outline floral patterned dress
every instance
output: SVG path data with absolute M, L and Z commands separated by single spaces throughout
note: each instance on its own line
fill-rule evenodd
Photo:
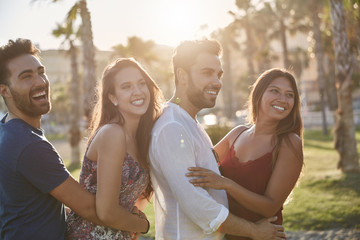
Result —
M 130 211 L 132 210 L 137 200 L 147 187 L 149 180 L 149 172 L 128 154 L 126 154 L 122 169 L 122 181 L 119 199 L 119 205 Z M 75 239 L 79 240 L 84 239 L 107 239 L 126 240 L 130 240 L 130 233 L 126 231 L 122 231 L 94 224 L 78 216 L 75 212 L 71 211 L 66 220 L 67 228 L 66 239 Z M 79 180 L 81 185 L 91 193 L 96 194 L 97 188 L 97 162 L 91 161 L 85 155 L 84 157 Z

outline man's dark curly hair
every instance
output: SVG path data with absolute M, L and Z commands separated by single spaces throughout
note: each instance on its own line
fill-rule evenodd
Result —
M 19 38 L 15 40 L 17 41 L 9 40 L 7 44 L 0 47 L 0 84 L 10 85 L 9 84 L 8 78 L 10 77 L 10 72 L 8 68 L 7 67 L 8 62 L 13 59 L 24 54 L 30 54 L 35 56 L 38 57 L 38 53 L 40 52 L 30 40 Z

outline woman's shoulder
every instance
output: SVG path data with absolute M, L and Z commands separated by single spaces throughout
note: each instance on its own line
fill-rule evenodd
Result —
M 97 137 L 103 139 L 101 140 L 105 140 L 107 139 L 113 141 L 118 139 L 120 140 L 124 138 L 125 138 L 125 132 L 122 126 L 118 124 L 113 123 L 109 123 L 107 124 L 106 124 L 101 127 L 100 128 L 96 136 Z
M 231 138 L 235 138 L 240 134 L 245 131 L 249 128 L 249 126 L 243 125 L 239 125 L 235 127 L 229 132 L 229 135 L 231 135 Z
M 240 133 L 245 130 L 251 128 L 249 126 L 245 125 L 239 125 L 235 127 L 230 131 L 236 131 L 234 132 Z
M 234 142 L 240 134 L 249 128 L 248 126 L 244 125 L 239 125 L 235 127 L 231 130 L 229 132 L 224 138 L 224 140 L 226 140 L 229 144 L 230 142 L 230 144 Z
M 299 157 L 300 157 L 301 161 L 303 157 L 303 144 L 302 140 L 299 135 L 298 135 L 295 133 L 290 133 L 287 135 L 288 141 L 282 141 L 281 148 L 280 152 L 281 151 L 284 152 L 287 156 L 291 154 L 292 153 Z
M 302 145 L 302 140 L 299 135 L 298 135 L 295 133 L 288 133 L 287 136 L 289 140 L 290 143 L 295 147 L 301 147 Z M 285 144 L 287 144 L 286 141 Z

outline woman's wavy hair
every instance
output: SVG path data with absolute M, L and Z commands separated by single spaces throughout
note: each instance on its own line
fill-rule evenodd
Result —
M 274 146 L 273 157 L 273 166 L 275 165 L 280 149 L 281 144 L 284 139 L 288 145 L 293 148 L 289 138 L 289 133 L 294 133 L 298 135 L 302 141 L 303 137 L 303 127 L 301 115 L 301 107 L 300 98 L 295 78 L 290 72 L 284 69 L 277 68 L 273 68 L 266 71 L 262 73 L 252 86 L 248 104 L 249 115 L 248 116 L 248 123 L 252 125 L 256 123 L 263 94 L 270 84 L 276 79 L 280 77 L 286 78 L 291 84 L 292 88 L 294 92 L 294 105 L 291 111 L 288 116 L 280 121 L 279 122 L 276 128 L 276 131 L 272 139 L 272 145 Z M 300 160 L 302 157 L 301 153 L 297 153 Z
M 117 119 L 117 124 L 122 125 L 126 122 L 123 116 L 116 106 L 109 100 L 109 94 L 115 94 L 115 89 L 114 78 L 116 74 L 124 68 L 133 67 L 138 69 L 145 81 L 150 93 L 150 103 L 146 112 L 140 119 L 139 125 L 136 133 L 136 137 L 139 153 L 139 162 L 148 169 L 149 168 L 148 153 L 152 128 L 155 122 L 161 114 L 164 101 L 163 95 L 160 89 L 155 82 L 136 60 L 129 58 L 120 58 L 108 65 L 104 70 L 101 81 L 98 82 L 96 90 L 96 94 L 97 100 L 93 111 L 89 129 L 90 131 L 89 142 L 93 138 L 99 128 L 104 125 Z M 144 197 L 149 198 L 152 192 L 151 182 L 150 182 L 144 194 Z

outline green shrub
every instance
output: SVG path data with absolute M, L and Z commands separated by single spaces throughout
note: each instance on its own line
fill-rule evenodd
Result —
M 206 127 L 206 132 L 207 132 L 209 136 L 212 141 L 213 145 L 214 145 L 220 141 L 232 128 L 228 126 L 211 125 L 211 126 Z

